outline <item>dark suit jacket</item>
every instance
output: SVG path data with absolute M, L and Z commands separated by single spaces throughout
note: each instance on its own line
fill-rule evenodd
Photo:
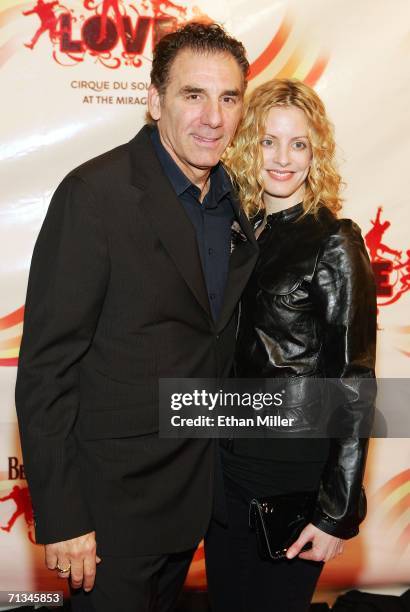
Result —
M 251 227 L 236 205 L 236 216 L 247 239 L 241 240 L 231 255 L 225 299 L 219 320 L 215 323 L 212 318 L 194 230 L 154 154 L 148 126 L 143 128 L 133 140 L 88 162 L 71 172 L 56 190 L 35 247 L 29 277 L 24 330 L 17 381 L 16 400 L 24 459 L 35 515 L 37 542 L 48 543 L 68 539 L 95 529 L 99 553 L 124 555 L 170 553 L 195 546 L 204 534 L 211 513 L 214 447 L 210 440 L 158 439 L 158 377 L 223 377 L 229 374 L 234 349 L 237 303 L 256 260 L 257 248 Z

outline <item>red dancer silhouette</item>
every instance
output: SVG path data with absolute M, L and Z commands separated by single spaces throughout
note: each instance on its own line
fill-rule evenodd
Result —
M 40 17 L 41 24 L 30 43 L 25 43 L 26 47 L 33 49 L 39 38 L 44 32 L 49 31 L 50 40 L 54 41 L 56 35 L 56 31 L 58 19 L 55 14 L 53 8 L 59 4 L 58 0 L 54 0 L 47 3 L 42 0 L 38 0 L 37 4 L 33 9 L 23 12 L 23 16 L 27 16 L 35 13 Z
M 391 225 L 389 221 L 380 222 L 380 218 L 382 210 L 382 207 L 378 207 L 377 215 L 375 220 L 370 220 L 373 226 L 371 230 L 366 234 L 365 239 L 366 244 L 369 250 L 371 262 L 379 258 L 381 253 L 388 253 L 397 258 L 401 258 L 401 251 L 395 250 L 382 243 L 382 238 L 384 233 Z
M 107 18 L 109 10 L 112 9 L 114 13 L 118 32 L 124 44 L 125 44 L 125 34 L 123 26 L 122 17 L 119 7 L 119 0 L 103 0 L 101 19 L 101 28 L 99 37 L 96 43 L 101 43 L 105 40 L 107 33 Z
M 9 520 L 7 525 L 0 528 L 4 531 L 9 532 L 10 531 L 18 517 L 24 514 L 25 519 L 29 530 L 29 537 L 32 542 L 33 540 L 30 533 L 30 529 L 34 524 L 34 520 L 30 496 L 28 487 L 20 487 L 16 485 L 13 488 L 10 494 L 0 499 L 1 503 L 8 500 L 13 500 L 17 506 L 15 511 Z

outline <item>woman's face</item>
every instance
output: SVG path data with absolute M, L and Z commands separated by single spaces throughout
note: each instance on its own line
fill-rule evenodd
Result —
M 263 154 L 263 160 L 262 177 L 264 185 L 266 204 L 278 205 L 288 207 L 298 203 L 303 199 L 305 182 L 312 157 L 311 147 L 308 138 L 308 123 L 304 112 L 295 106 L 285 107 L 278 106 L 270 109 L 268 114 L 264 133 L 260 141 Z

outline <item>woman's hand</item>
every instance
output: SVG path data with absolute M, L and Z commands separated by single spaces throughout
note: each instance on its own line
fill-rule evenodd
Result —
M 343 552 L 344 546 L 344 541 L 321 530 L 312 524 L 310 522 L 303 530 L 297 540 L 289 548 L 286 555 L 289 560 L 297 556 L 301 559 L 316 561 L 328 561 Z M 298 554 L 304 545 L 309 542 L 312 542 L 312 549 Z

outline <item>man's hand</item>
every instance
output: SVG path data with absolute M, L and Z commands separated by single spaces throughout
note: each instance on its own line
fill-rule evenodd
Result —
M 326 533 L 313 525 L 310 522 L 303 530 L 298 538 L 287 551 L 286 557 L 291 559 L 297 556 L 301 559 L 316 561 L 328 561 L 343 552 L 344 546 L 344 541 L 336 537 Z M 300 551 L 307 542 L 312 542 L 312 548 L 305 552 L 300 553 Z
M 63 569 L 67 568 L 67 571 L 58 571 L 59 578 L 69 578 L 71 573 L 71 584 L 73 588 L 80 588 L 82 585 L 85 591 L 90 591 L 94 585 L 96 570 L 96 566 L 101 560 L 96 554 L 96 546 L 95 533 L 94 531 L 69 540 L 45 545 L 45 559 L 46 565 L 50 570 L 54 570 L 58 567 Z

